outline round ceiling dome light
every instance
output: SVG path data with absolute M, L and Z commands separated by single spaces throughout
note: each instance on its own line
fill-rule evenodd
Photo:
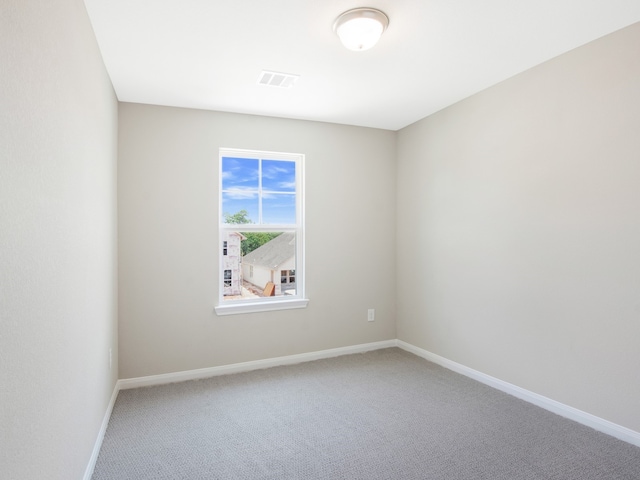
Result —
M 380 37 L 389 24 L 389 19 L 386 14 L 379 10 L 371 8 L 356 8 L 345 12 L 338 17 L 335 22 L 333 28 L 343 44 L 347 49 L 355 51 L 361 51 L 369 49 L 377 43 Z

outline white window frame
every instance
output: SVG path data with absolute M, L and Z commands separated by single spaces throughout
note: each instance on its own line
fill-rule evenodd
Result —
M 226 148 L 220 148 L 218 162 L 218 186 L 219 208 L 218 215 L 219 235 L 218 300 L 215 310 L 217 315 L 228 315 L 301 308 L 306 308 L 309 301 L 305 296 L 304 215 L 304 154 L 298 154 Z M 253 159 L 294 161 L 296 165 L 296 225 L 262 225 L 257 223 L 236 225 L 225 224 L 222 200 L 222 157 L 249 158 Z M 224 294 L 223 239 L 225 232 L 240 232 L 296 231 L 296 294 L 273 297 L 264 297 L 248 300 L 241 299 L 235 300 L 223 300 Z

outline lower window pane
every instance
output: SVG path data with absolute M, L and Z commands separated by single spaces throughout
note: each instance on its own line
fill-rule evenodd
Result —
M 223 257 L 222 269 L 225 273 L 223 300 L 252 300 L 263 297 L 273 297 L 289 295 L 296 295 L 297 291 L 295 282 L 296 260 L 296 233 L 291 231 L 283 232 L 228 232 L 224 233 L 223 241 L 228 241 L 229 255 Z M 237 251 L 238 255 L 230 255 L 231 251 Z M 231 278 L 227 278 L 226 272 L 230 272 Z

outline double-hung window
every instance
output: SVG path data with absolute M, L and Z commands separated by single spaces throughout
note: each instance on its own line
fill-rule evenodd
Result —
M 218 315 L 306 307 L 308 302 L 304 294 L 304 227 L 303 170 L 304 156 L 300 154 L 265 152 L 221 148 L 219 154 L 219 271 L 219 286 L 218 303 L 215 309 Z

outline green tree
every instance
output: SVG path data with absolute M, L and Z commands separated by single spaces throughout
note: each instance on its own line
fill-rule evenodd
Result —
M 281 232 L 241 232 L 247 238 L 241 242 L 241 251 L 243 256 L 251 252 L 256 249 L 275 238 L 281 234 Z
M 228 213 L 224 213 L 225 223 L 230 224 L 246 224 L 253 223 L 251 219 L 248 218 L 248 211 L 243 209 L 233 215 Z

